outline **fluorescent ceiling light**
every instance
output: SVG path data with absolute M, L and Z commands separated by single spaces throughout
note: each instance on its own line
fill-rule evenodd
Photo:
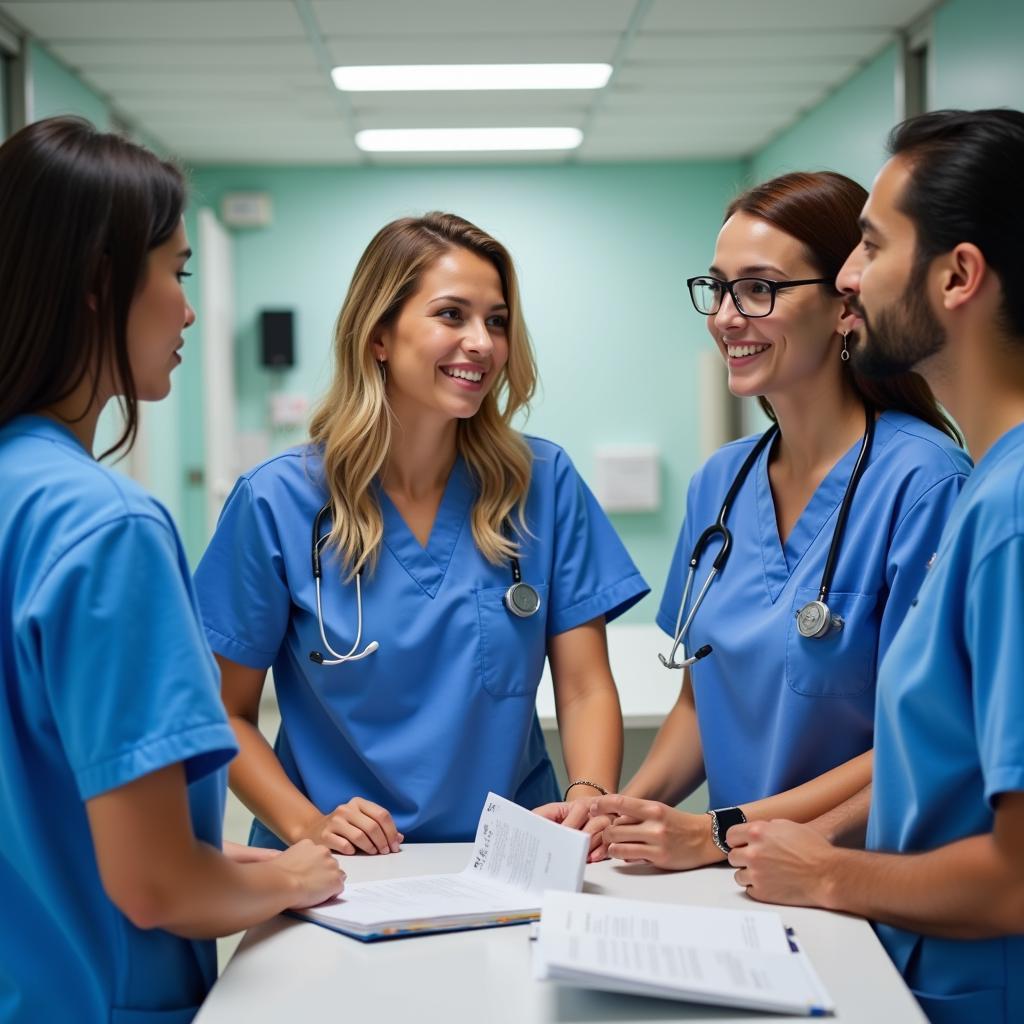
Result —
M 437 65 L 373 66 L 338 66 L 331 71 L 335 87 L 343 91 L 375 91 L 452 90 L 475 91 L 483 90 L 576 89 L 598 89 L 607 85 L 612 69 L 608 64 L 441 64 Z
M 431 152 L 454 151 L 547 150 L 567 150 L 579 147 L 584 134 L 576 128 L 558 127 L 538 128 L 469 128 L 447 129 L 369 129 L 356 132 L 355 143 L 359 149 L 369 152 Z

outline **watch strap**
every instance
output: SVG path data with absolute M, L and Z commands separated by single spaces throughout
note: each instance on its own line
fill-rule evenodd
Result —
M 707 814 L 711 817 L 712 840 L 717 848 L 727 856 L 732 849 L 725 840 L 728 830 L 734 825 L 747 822 L 746 816 L 738 806 L 708 810 Z

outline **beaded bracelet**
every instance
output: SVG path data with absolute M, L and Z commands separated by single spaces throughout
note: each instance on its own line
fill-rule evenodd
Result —
M 580 779 L 572 782 L 567 787 L 563 796 L 563 801 L 567 800 L 570 790 L 576 786 L 585 785 L 598 790 L 601 795 L 607 795 L 607 790 L 601 786 L 589 780 Z

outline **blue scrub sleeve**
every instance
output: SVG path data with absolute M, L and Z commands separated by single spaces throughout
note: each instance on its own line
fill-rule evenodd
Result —
M 889 592 L 881 619 L 876 664 L 880 665 L 883 657 L 918 593 L 927 573 L 929 562 L 938 549 L 941 536 L 954 504 L 967 478 L 965 474 L 954 473 L 934 484 L 916 500 L 896 527 L 889 545 L 886 562 L 886 580 Z
M 248 479 L 244 477 L 237 482 L 222 511 L 215 533 L 195 573 L 195 582 L 204 624 L 210 644 L 215 652 L 247 667 L 261 669 L 270 668 L 284 641 L 288 626 L 291 607 L 282 551 L 272 513 L 265 498 L 256 496 Z M 312 528 L 311 522 L 302 526 L 304 531 Z
M 26 630 L 29 653 L 45 686 L 55 725 L 83 801 L 175 763 L 184 762 L 190 783 L 219 768 L 233 757 L 237 748 L 220 699 L 217 669 L 204 638 L 183 552 L 170 525 L 154 516 L 134 514 L 110 523 L 84 537 L 60 556 L 28 603 Z
M 604 512 L 566 454 L 558 451 L 554 470 L 555 492 L 555 530 L 550 592 L 549 636 L 558 635 L 603 615 L 608 623 L 622 614 L 648 593 L 650 589 L 640 574 Z
M 965 624 L 965 639 L 971 663 L 974 723 L 986 798 L 994 808 L 996 796 L 1005 792 L 1024 791 L 1024 688 L 1021 683 L 1024 672 L 1024 546 L 1024 536 L 1014 536 L 990 551 L 975 568 L 967 586 Z

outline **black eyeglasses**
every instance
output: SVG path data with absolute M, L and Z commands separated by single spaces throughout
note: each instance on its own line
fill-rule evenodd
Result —
M 747 277 L 726 281 L 710 276 L 700 276 L 686 280 L 694 308 L 703 315 L 715 315 L 720 309 L 724 294 L 728 292 L 738 312 L 745 317 L 752 318 L 763 317 L 772 313 L 778 291 L 800 286 L 816 284 L 831 284 L 830 279 L 809 279 L 779 282 L 759 278 Z

